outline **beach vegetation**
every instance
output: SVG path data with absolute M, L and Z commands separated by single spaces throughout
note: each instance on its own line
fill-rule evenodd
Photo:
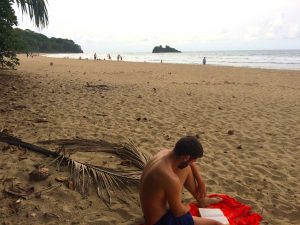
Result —
M 25 43 L 19 41 L 18 37 L 14 34 L 13 26 L 17 26 L 18 24 L 17 18 L 14 10 L 12 6 L 15 3 L 20 8 L 23 14 L 27 14 L 37 27 L 42 28 L 46 27 L 48 24 L 48 13 L 46 4 L 48 0 L 1 0 L 0 3 L 0 64 L 2 69 L 7 69 L 16 68 L 14 67 L 20 63 L 16 55 L 16 50 L 21 47 Z
M 1 1 L 0 4 L 0 63 L 2 68 L 14 68 L 19 62 L 14 51 L 14 38 L 12 30 L 14 25 L 17 25 L 17 18 L 12 7 L 12 2 L 10 1 Z
M 15 28 L 13 32 L 17 40 L 18 46 L 16 46 L 16 51 L 19 53 L 37 52 L 50 53 L 81 53 L 83 52 L 80 46 L 76 44 L 75 44 L 73 40 L 58 38 L 53 37 L 49 38 L 43 34 L 37 33 L 28 29 L 24 30 L 17 28 Z

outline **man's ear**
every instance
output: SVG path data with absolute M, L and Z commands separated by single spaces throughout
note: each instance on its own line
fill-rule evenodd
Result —
M 188 155 L 184 155 L 183 158 L 184 161 L 189 161 L 190 160 L 190 156 Z

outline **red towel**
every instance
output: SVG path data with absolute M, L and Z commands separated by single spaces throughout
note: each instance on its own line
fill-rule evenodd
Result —
M 218 196 L 218 197 L 222 198 L 222 201 L 216 204 L 211 204 L 213 205 L 208 206 L 208 208 L 217 208 L 221 209 L 224 214 L 227 218 L 230 223 L 230 225 L 259 225 L 262 218 L 259 214 L 252 212 L 251 211 L 251 207 L 243 204 L 239 202 L 235 199 L 226 195 L 217 194 L 213 194 L 208 197 L 214 197 Z M 190 206 L 190 213 L 194 216 L 199 216 L 198 206 L 195 204 L 191 203 Z
M 217 208 L 221 209 L 224 214 L 227 218 L 230 223 L 230 225 L 259 225 L 262 218 L 259 214 L 252 212 L 251 211 L 251 207 L 243 204 L 239 202 L 235 199 L 227 195 L 215 194 L 213 194 L 208 197 L 217 197 L 215 196 L 222 198 L 222 199 L 223 200 L 216 204 L 212 204 L 207 207 L 210 208 Z M 190 203 L 190 212 L 192 216 L 195 216 L 200 217 L 198 207 L 195 203 Z M 142 225 L 144 224 L 139 224 Z

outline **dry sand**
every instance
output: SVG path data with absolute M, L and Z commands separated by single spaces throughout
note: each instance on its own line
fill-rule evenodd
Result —
M 300 224 L 300 174 L 300 71 L 290 71 L 192 65 L 160 64 L 60 59 L 40 57 L 28 58 L 21 56 L 21 64 L 16 71 L 0 71 L 0 127 L 30 143 L 46 140 L 70 138 L 102 139 L 112 141 L 132 140 L 139 149 L 154 154 L 162 148 L 171 148 L 179 138 L 185 135 L 198 135 L 205 148 L 205 157 L 200 161 L 199 166 L 206 182 L 209 193 L 224 193 L 237 198 L 244 203 L 251 205 L 255 211 L 261 213 L 264 219 L 262 224 Z M 36 198 L 15 203 L 17 198 L 1 191 L 10 182 L 34 186 L 35 190 L 40 190 L 57 183 L 54 179 L 59 176 L 67 176 L 66 172 L 57 171 L 55 166 L 49 166 L 51 175 L 46 181 L 36 182 L 28 182 L 28 174 L 36 163 L 52 161 L 50 159 L 32 152 L 26 152 L 15 147 L 5 148 L 6 144 L 0 143 L 0 221 L 4 224 L 137 224 L 143 221 L 137 190 L 131 194 L 114 199 L 110 210 L 92 191 L 86 198 L 63 185 Z M 107 85 L 111 88 L 105 92 L 87 85 Z M 192 199 L 188 193 L 184 193 L 184 198 L 187 202 Z M 89 161 L 92 157 L 85 156 L 82 160 Z M 228 130 L 234 130 L 233 136 L 228 134 Z

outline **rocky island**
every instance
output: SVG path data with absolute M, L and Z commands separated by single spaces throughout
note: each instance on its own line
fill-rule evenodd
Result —
M 174 48 L 169 47 L 171 46 L 166 45 L 164 49 L 161 44 L 160 46 L 155 46 L 152 52 L 153 53 L 180 53 L 182 52 L 177 50 Z

